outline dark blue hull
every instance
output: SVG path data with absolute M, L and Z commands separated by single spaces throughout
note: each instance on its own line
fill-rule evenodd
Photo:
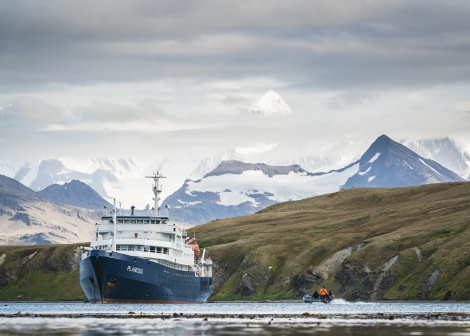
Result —
M 137 258 L 116 252 L 107 252 L 103 250 L 89 250 L 83 255 L 80 264 L 80 284 L 89 302 L 96 303 L 204 303 L 213 292 L 212 278 L 196 276 L 193 271 L 184 271 L 165 266 L 142 258 Z

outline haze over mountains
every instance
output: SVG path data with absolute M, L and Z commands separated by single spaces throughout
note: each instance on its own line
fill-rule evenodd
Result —
M 362 187 L 397 187 L 414 186 L 431 183 L 465 181 L 460 176 L 434 161 L 422 157 L 383 134 L 370 147 L 360 159 L 340 169 L 314 173 L 306 171 L 297 165 L 287 166 L 270 166 L 262 164 L 249 164 L 237 161 L 222 162 L 216 169 L 197 180 L 186 180 L 182 187 L 167 198 L 162 203 L 170 206 L 172 218 L 178 221 L 191 224 L 199 224 L 218 219 L 254 213 L 274 203 L 292 200 L 298 200 L 344 189 Z
M 326 172 L 343 169 L 360 158 L 367 145 L 362 145 L 360 150 L 351 150 L 351 145 L 347 139 L 336 141 L 313 145 L 300 142 L 294 147 L 303 149 L 292 154 L 292 145 L 281 143 L 259 143 L 260 148 L 242 148 L 234 147 L 221 153 L 212 153 L 208 156 L 190 159 L 183 155 L 178 159 L 163 156 L 159 150 L 165 144 L 160 144 L 142 161 L 131 156 L 119 158 L 105 156 L 98 158 L 57 157 L 44 158 L 37 162 L 26 159 L 19 161 L 1 159 L 0 164 L 0 174 L 13 178 L 35 191 L 39 191 L 54 184 L 62 185 L 73 180 L 78 180 L 87 184 L 110 203 L 115 199 L 128 209 L 133 205 L 142 210 L 153 203 L 150 183 L 144 177 L 157 170 L 168 177 L 163 182 L 162 199 L 170 197 L 184 185 L 186 180 L 197 181 L 213 171 L 224 161 L 238 161 L 246 163 L 261 163 L 274 166 L 287 166 L 298 165 L 303 169 L 311 173 Z M 450 138 L 427 140 L 406 139 L 397 141 L 405 145 L 424 158 L 433 160 L 456 173 L 464 179 L 470 179 L 470 146 Z M 277 92 L 269 90 L 249 107 L 250 114 L 276 117 L 285 116 L 292 117 L 293 111 Z M 315 194 L 327 192 L 340 186 L 346 183 L 342 176 L 334 174 L 340 181 L 330 181 L 327 177 L 319 178 L 313 190 Z M 262 154 L 269 152 L 269 158 Z
M 428 140 L 405 140 L 400 142 L 421 156 L 433 160 L 442 164 L 447 168 L 453 171 L 465 179 L 470 180 L 470 152 L 460 149 L 456 142 L 448 137 L 445 138 Z
M 54 201 L 54 207 L 61 203 L 93 211 L 101 211 L 115 199 L 123 210 L 135 206 L 137 211 L 145 211 L 153 205 L 152 181 L 144 178 L 157 170 L 169 178 L 163 181 L 162 204 L 174 221 L 190 225 L 196 225 L 218 219 L 254 213 L 274 203 L 301 199 L 349 188 L 368 187 L 400 187 L 442 182 L 461 181 L 470 178 L 470 153 L 450 138 L 427 140 L 402 140 L 401 144 L 391 139 L 386 134 L 377 138 L 363 154 L 359 156 L 339 154 L 332 148 L 296 158 L 282 157 L 276 165 L 258 161 L 250 163 L 240 159 L 235 150 L 189 162 L 174 162 L 165 158 L 149 158 L 149 162 L 138 162 L 131 158 L 93 158 L 80 160 L 69 158 L 48 158 L 37 162 L 0 160 L 0 173 L 20 182 L 34 191 L 44 210 L 48 207 L 46 200 Z M 54 221 L 55 215 L 47 219 L 47 210 L 25 214 L 19 210 L 17 215 L 14 208 L 9 207 L 10 198 L 21 200 L 21 209 L 27 208 L 24 198 L 8 190 L 2 190 L 5 198 L 1 204 L 3 225 L 9 229 L 19 216 L 24 219 L 18 226 Z M 250 109 L 250 113 L 268 116 L 288 116 L 293 113 L 291 108 L 275 91 L 267 91 Z M 14 241 L 33 241 L 20 229 Z M 54 241 L 52 237 L 38 236 L 37 241 Z M 160 160 L 156 167 L 151 167 L 153 160 Z M 55 241 L 62 241 L 65 235 L 60 235 Z M 38 220 L 27 219 L 23 216 L 32 216 Z M 56 225 L 61 226 L 62 218 Z
M 375 140 L 361 158 L 341 168 L 322 172 L 310 172 L 298 165 L 274 166 L 261 163 L 249 163 L 233 160 L 225 161 L 199 179 L 187 179 L 180 188 L 159 203 L 163 206 L 169 206 L 169 215 L 174 221 L 190 225 L 196 225 L 219 219 L 254 213 L 274 203 L 297 200 L 350 188 L 367 187 L 399 187 L 420 185 L 431 183 L 464 181 L 465 179 L 437 162 L 423 157 L 383 134 Z M 110 207 L 110 203 L 86 183 L 75 178 L 80 175 L 87 183 L 93 182 L 104 187 L 107 182 L 118 177 L 110 170 L 103 170 L 87 173 L 67 170 L 60 161 L 54 160 L 40 165 L 38 176 L 48 177 L 35 179 L 35 185 L 44 180 L 52 181 L 73 178 L 71 182 L 51 185 L 38 192 L 34 191 L 7 177 L 1 175 L 0 224 L 3 234 L 0 244 L 20 244 L 88 241 L 91 237 L 95 222 L 98 222 L 105 206 Z M 112 162 L 121 168 L 120 174 L 130 171 L 138 165 L 133 165 L 131 160 L 108 160 L 108 165 Z M 142 178 L 146 184 L 144 192 L 150 194 L 152 181 Z M 465 155 L 459 155 L 465 163 Z M 122 208 L 129 209 L 131 204 Z M 16 177 L 20 176 L 21 168 Z M 48 172 L 47 167 L 53 167 Z M 450 141 L 443 141 L 448 145 Z

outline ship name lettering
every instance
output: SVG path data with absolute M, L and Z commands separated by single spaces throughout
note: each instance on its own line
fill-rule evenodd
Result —
M 136 273 L 141 274 L 143 274 L 143 270 L 144 269 L 135 267 L 129 266 L 127 267 L 127 271 Z

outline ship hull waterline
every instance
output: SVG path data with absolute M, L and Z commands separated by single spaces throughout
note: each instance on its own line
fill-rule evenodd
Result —
M 80 263 L 80 283 L 89 303 L 180 303 L 191 304 L 204 303 L 212 293 L 213 289 L 211 277 L 197 276 L 194 271 L 183 271 L 154 262 L 147 259 L 131 256 L 121 253 L 102 250 L 89 250 L 82 255 Z

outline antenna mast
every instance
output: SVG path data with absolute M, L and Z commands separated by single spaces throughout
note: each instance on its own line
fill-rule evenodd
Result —
M 162 175 L 157 171 L 157 173 L 153 172 L 153 176 L 146 176 L 146 178 L 150 178 L 154 180 L 153 190 L 154 196 L 154 214 L 155 216 L 159 216 L 159 195 L 161 194 L 162 190 L 162 186 L 159 180 L 159 179 L 163 178 L 167 178 L 166 177 Z
M 116 200 L 114 197 L 113 206 L 112 218 L 113 222 L 113 229 L 112 248 L 112 252 L 114 252 L 118 249 L 116 249 L 117 231 L 117 211 L 116 204 Z

